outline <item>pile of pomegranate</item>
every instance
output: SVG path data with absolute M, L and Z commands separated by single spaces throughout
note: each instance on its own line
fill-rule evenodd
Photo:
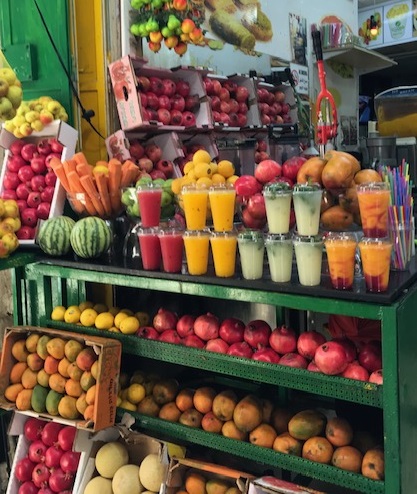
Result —
M 284 92 L 275 88 L 271 90 L 261 87 L 257 87 L 257 98 L 261 121 L 262 125 L 291 123 L 290 106 L 286 101 L 286 97 Z
M 9 149 L 10 153 L 6 165 L 6 171 L 3 178 L 1 199 L 16 199 L 19 208 L 22 227 L 15 233 L 19 239 L 34 239 L 38 220 L 45 220 L 49 218 L 50 210 L 55 188 L 56 176 L 48 164 L 53 157 L 61 158 L 63 147 L 55 138 L 41 139 L 38 143 L 28 142 L 22 139 L 14 140 Z
M 375 340 L 364 344 L 358 349 L 354 342 L 347 338 L 337 338 L 327 341 L 324 335 L 314 330 L 304 332 L 299 335 L 292 328 L 282 325 L 273 329 L 265 320 L 252 320 L 246 324 L 239 319 L 232 317 L 221 320 L 215 315 L 210 313 L 197 316 L 186 314 L 180 317 L 172 311 L 161 307 L 153 319 L 153 326 L 143 326 L 136 332 L 139 337 L 188 346 L 238 357 L 242 357 L 311 371 L 379 384 L 383 384 L 381 342 Z
M 79 462 L 80 453 L 72 451 L 76 428 L 72 426 L 67 426 L 54 422 L 49 422 L 34 418 L 28 418 L 24 425 L 24 436 L 29 444 L 27 454 L 16 463 L 14 473 L 20 484 L 18 494 L 52 494 L 56 493 L 71 494 Z

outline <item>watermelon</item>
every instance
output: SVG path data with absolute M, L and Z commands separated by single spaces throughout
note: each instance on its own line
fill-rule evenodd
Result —
M 70 239 L 71 231 L 76 222 L 72 218 L 65 216 L 59 216 L 50 218 L 43 222 L 42 222 L 37 235 L 36 242 L 44 253 L 53 256 L 61 256 L 67 254 L 71 248 Z
M 74 251 L 79 257 L 87 259 L 90 258 L 96 258 L 103 254 L 109 249 L 112 238 L 112 233 L 110 228 L 105 221 L 97 217 L 92 216 L 78 220 L 75 224 L 71 232 L 70 241 L 72 247 Z

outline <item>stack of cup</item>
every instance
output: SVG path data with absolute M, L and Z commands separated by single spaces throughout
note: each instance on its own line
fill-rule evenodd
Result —
M 362 269 L 367 290 L 371 292 L 384 292 L 388 288 L 392 247 L 392 243 L 388 237 L 388 213 L 390 201 L 390 187 L 388 183 L 384 182 L 372 182 L 358 185 L 357 187 L 360 215 L 364 236 L 358 244 L 362 263 Z
M 266 212 L 268 228 L 268 232 L 265 237 L 265 243 L 271 280 L 275 282 L 288 282 L 291 280 L 293 248 L 290 233 L 290 219 L 292 195 L 292 190 L 286 182 L 277 182 L 265 185 L 263 190 Z
M 160 270 L 162 261 L 162 270 L 169 273 L 177 273 L 181 272 L 183 255 L 183 239 L 182 230 L 174 227 L 160 228 L 160 220 L 162 189 L 158 184 L 151 183 L 138 186 L 137 191 L 138 203 L 141 214 L 141 227 L 138 232 L 139 242 L 143 268 L 145 270 Z
M 308 286 L 315 286 L 320 284 L 321 280 L 321 276 L 323 245 L 323 239 L 319 232 L 320 212 L 322 196 L 322 189 L 319 184 L 296 184 L 293 189 L 293 195 L 294 209 L 297 228 L 297 232 L 293 237 L 293 242 L 295 254 L 299 281 L 301 285 Z

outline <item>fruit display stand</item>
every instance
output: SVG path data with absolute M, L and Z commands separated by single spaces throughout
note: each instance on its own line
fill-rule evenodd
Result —
M 248 283 L 238 278 L 222 279 L 209 276 L 197 278 L 179 274 L 173 275 L 141 271 L 115 265 L 104 265 L 97 261 L 90 263 L 77 263 L 72 260 L 53 260 L 45 258 L 20 270 L 18 282 L 26 309 L 22 311 L 16 306 L 15 315 L 19 324 L 37 324 L 47 327 L 68 329 L 94 335 L 100 332 L 50 320 L 51 309 L 56 305 L 78 303 L 85 298 L 87 283 L 105 284 L 170 295 L 203 297 L 215 304 L 217 299 L 227 301 L 232 311 L 234 302 L 268 304 L 276 307 L 278 318 L 291 310 L 303 314 L 338 314 L 372 319 L 381 322 L 384 385 L 380 386 L 370 383 L 313 373 L 302 369 L 296 369 L 209 352 L 203 350 L 113 333 L 112 337 L 121 341 L 123 353 L 231 377 L 242 381 L 264 383 L 276 387 L 278 393 L 284 395 L 295 390 L 306 393 L 310 401 L 326 399 L 343 400 L 353 406 L 366 405 L 383 415 L 385 463 L 385 481 L 372 480 L 361 475 L 247 443 L 179 424 L 131 412 L 139 429 L 149 435 L 169 437 L 173 441 L 189 443 L 211 448 L 250 461 L 254 461 L 300 475 L 369 494 L 384 494 L 413 492 L 414 455 L 413 447 L 416 437 L 413 414 L 416 405 L 415 374 L 417 370 L 413 351 L 417 338 L 409 328 L 414 316 L 414 307 L 417 302 L 417 272 L 414 263 L 409 272 L 392 272 L 388 291 L 383 294 L 369 294 L 364 289 L 363 280 L 350 292 L 341 292 L 330 289 L 330 282 L 324 274 L 320 287 L 302 287 L 295 283 L 275 284 L 267 280 Z

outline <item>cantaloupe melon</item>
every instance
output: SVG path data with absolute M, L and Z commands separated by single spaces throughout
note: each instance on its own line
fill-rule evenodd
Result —
M 96 493 L 105 494 L 113 494 L 112 485 L 111 480 L 105 478 L 100 476 L 98 476 L 91 479 L 86 486 L 83 494 L 98 494 Z
M 131 464 L 127 464 L 119 468 L 115 473 L 112 480 L 112 488 L 114 494 L 141 494 L 144 489 L 139 479 L 139 466 Z
M 155 454 L 150 454 L 145 457 L 141 463 L 139 471 L 139 475 L 140 481 L 146 490 L 154 492 L 159 492 L 160 487 L 161 483 L 165 480 L 166 469 L 166 465 L 163 465 L 160 461 L 159 455 Z
M 104 444 L 98 451 L 96 455 L 95 464 L 97 470 L 100 475 L 108 479 L 112 479 L 116 471 L 121 467 L 129 463 L 129 458 L 127 448 L 120 442 L 115 441 Z

